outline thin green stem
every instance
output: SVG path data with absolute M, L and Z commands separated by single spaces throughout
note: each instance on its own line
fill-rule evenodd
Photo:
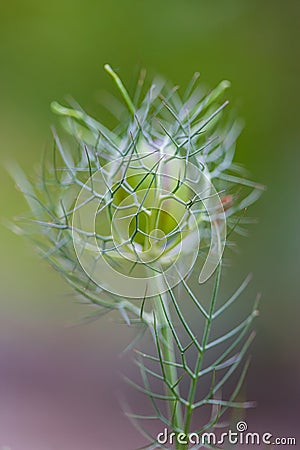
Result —
M 135 108 L 133 103 L 126 89 L 121 80 L 111 67 L 109 64 L 104 64 L 104 68 L 108 74 L 112 77 L 115 83 L 126 103 L 128 108 L 134 118 L 135 112 Z
M 208 318 L 207 317 L 202 343 L 202 352 L 199 351 L 195 367 L 195 375 L 191 381 L 189 393 L 188 398 L 188 403 L 185 420 L 184 432 L 187 436 L 189 433 L 190 427 L 193 411 L 193 407 L 196 391 L 198 379 L 197 375 L 200 371 L 203 360 L 204 355 L 210 332 L 211 327 L 211 323 L 213 319 L 213 314 L 219 286 L 220 282 L 221 268 L 221 261 L 217 269 L 216 278 L 209 311 Z M 183 446 L 183 450 L 188 450 L 188 445 L 184 447 Z
M 172 332 L 165 315 L 170 315 L 168 303 L 168 293 L 163 293 L 155 300 L 155 309 L 157 320 L 157 324 L 159 328 L 161 337 L 160 343 L 163 360 L 176 363 L 176 358 L 174 345 Z M 169 415 L 172 419 L 174 430 L 183 430 L 183 419 L 181 407 L 181 404 L 175 400 L 170 400 L 168 405 Z M 169 386 L 177 386 L 173 389 L 179 394 L 178 379 L 177 369 L 175 365 L 164 365 L 164 374 Z M 176 440 L 176 450 L 182 450 L 185 448 Z M 169 387 L 166 384 L 166 395 L 173 395 Z M 179 432 L 174 431 L 177 435 Z

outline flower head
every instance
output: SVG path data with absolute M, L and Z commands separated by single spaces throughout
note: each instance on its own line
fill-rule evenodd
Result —
M 205 282 L 214 271 L 223 253 L 226 237 L 226 219 L 230 223 L 231 217 L 254 201 L 259 194 L 259 186 L 244 180 L 231 172 L 238 170 L 232 163 L 236 141 L 240 128 L 238 123 L 225 120 L 225 109 L 229 102 L 221 99 L 229 84 L 226 80 L 205 96 L 200 88 L 194 87 L 197 76 L 182 97 L 163 80 L 158 80 L 142 95 L 140 83 L 133 103 L 119 78 L 109 66 L 104 66 L 114 79 L 128 107 L 127 114 L 113 132 L 78 108 L 65 107 L 53 102 L 52 108 L 62 119 L 62 123 L 74 142 L 62 144 L 55 132 L 55 152 L 52 166 L 44 166 L 41 181 L 37 182 L 28 197 L 37 223 L 43 230 L 44 239 L 39 244 L 52 264 L 72 283 L 88 286 L 92 291 L 127 298 L 153 296 L 170 288 L 188 276 L 195 262 L 199 260 L 199 282 Z M 235 197 L 237 201 L 224 205 L 222 198 L 232 198 L 233 186 L 238 183 L 249 187 L 249 192 Z

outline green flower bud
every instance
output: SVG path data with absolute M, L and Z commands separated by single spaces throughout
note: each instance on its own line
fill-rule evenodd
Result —
M 81 190 L 74 209 L 73 228 L 74 243 L 79 261 L 90 278 L 105 290 L 126 297 L 139 297 L 156 295 L 179 283 L 182 278 L 186 277 L 193 266 L 200 251 L 201 231 L 206 229 L 205 219 L 209 218 L 214 241 L 211 245 L 211 251 L 207 257 L 206 267 L 202 276 L 204 281 L 209 277 L 216 267 L 223 251 L 225 240 L 225 218 L 222 204 L 207 175 L 197 167 L 176 155 L 176 149 L 174 145 L 159 143 L 153 149 L 142 137 L 137 143 L 130 155 L 110 162 L 92 176 Z

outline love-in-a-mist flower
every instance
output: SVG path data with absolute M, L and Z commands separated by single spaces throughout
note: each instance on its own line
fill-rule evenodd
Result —
M 202 235 L 202 247 L 207 244 L 205 237 L 208 220 L 210 227 L 210 249 L 200 273 L 200 280 L 205 281 L 215 269 L 221 257 L 225 243 L 225 214 L 219 197 L 203 167 L 194 164 L 180 156 L 175 145 L 158 134 L 152 145 L 139 133 L 139 127 L 132 126 L 132 145 L 125 155 L 104 165 L 89 178 L 80 191 L 74 209 L 72 228 L 74 243 L 78 259 L 89 277 L 99 286 L 109 292 L 126 297 L 141 298 L 146 294 L 151 297 L 176 285 L 189 274 L 200 252 Z
M 232 305 L 247 283 L 248 278 L 232 297 L 215 312 L 216 299 L 220 282 L 221 262 L 227 236 L 233 231 L 241 232 L 244 219 L 241 213 L 259 197 L 262 187 L 242 177 L 242 168 L 233 162 L 236 140 L 240 131 L 240 123 L 229 118 L 225 111 L 229 101 L 222 99 L 229 83 L 225 80 L 207 94 L 196 84 L 197 74 L 184 93 L 158 78 L 147 90 L 144 84 L 145 78 L 142 71 L 133 100 L 114 71 L 108 66 L 104 67 L 113 78 L 124 100 L 125 106 L 115 100 L 109 103 L 110 112 L 115 111 L 118 122 L 113 131 L 85 113 L 78 105 L 62 106 L 54 101 L 51 109 L 60 116 L 68 136 L 62 142 L 54 130 L 55 145 L 51 164 L 44 158 L 41 171 L 35 181 L 29 182 L 19 169 L 14 168 L 13 173 L 32 210 L 30 226 L 23 228 L 36 244 L 44 256 L 84 298 L 97 306 L 96 314 L 118 310 L 127 324 L 139 324 L 143 330 L 151 330 L 158 356 L 141 354 L 143 359 L 137 361 L 144 385 L 136 387 L 148 396 L 154 409 L 154 416 L 178 435 L 189 432 L 194 410 L 204 405 L 213 405 L 212 419 L 204 429 L 217 423 L 225 408 L 251 406 L 251 404 L 235 402 L 245 371 L 229 400 L 220 399 L 220 390 L 227 379 L 237 368 L 252 339 L 251 334 L 236 354 L 232 354 L 241 342 L 256 314 L 256 307 L 243 322 L 214 341 L 208 342 L 213 321 Z M 216 272 L 210 307 L 206 309 L 188 284 L 189 276 L 195 271 L 200 284 L 205 282 Z M 202 369 L 204 354 L 230 338 L 235 340 L 218 356 L 214 355 L 211 364 Z M 195 401 L 197 382 L 203 375 L 212 376 L 211 387 L 202 401 Z M 185 318 L 189 301 L 199 316 L 195 323 L 203 328 L 195 331 Z M 147 380 L 151 374 L 164 385 L 164 394 L 156 394 Z M 189 379 L 189 391 L 181 389 L 180 380 L 185 377 Z M 167 402 L 167 412 L 154 402 L 156 398 Z M 219 370 L 229 368 L 219 382 L 214 374 Z M 147 367 L 145 359 L 158 364 L 158 370 Z M 187 297 L 182 308 L 176 291 Z M 176 449 L 187 449 L 188 445 L 177 442 Z M 191 348 L 192 360 L 188 361 L 187 352 Z M 149 448 L 157 448 L 155 438 Z

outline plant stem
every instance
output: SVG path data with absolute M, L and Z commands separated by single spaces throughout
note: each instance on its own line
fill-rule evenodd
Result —
M 168 293 L 162 293 L 160 297 L 157 298 L 155 302 L 155 310 L 157 318 L 158 327 L 161 335 L 160 344 L 163 360 L 176 363 L 176 358 L 172 333 L 170 327 L 166 318 L 166 314 L 170 315 L 168 303 Z M 168 407 L 170 420 L 171 418 L 175 434 L 178 435 L 178 430 L 183 430 L 183 417 L 180 403 L 170 399 Z M 175 386 L 178 380 L 178 376 L 176 367 L 167 363 L 164 367 L 164 374 L 168 382 L 169 386 Z M 175 445 L 177 450 L 182 450 L 186 447 L 179 443 L 175 438 Z M 166 395 L 173 395 L 172 391 L 166 385 Z M 179 389 L 177 385 L 174 389 L 179 393 Z
M 214 288 L 211 301 L 209 313 L 206 323 L 203 336 L 202 345 L 202 352 L 198 354 L 198 355 L 195 367 L 195 374 L 198 374 L 201 368 L 206 347 L 210 332 L 212 319 L 216 300 L 220 282 L 221 270 L 221 261 L 217 269 L 217 270 Z M 193 410 L 193 405 L 197 386 L 198 378 L 196 375 L 192 380 L 188 397 L 189 406 L 187 408 L 187 412 L 185 422 L 184 431 L 187 436 L 190 430 L 190 426 Z M 188 449 L 188 445 L 182 449 Z

